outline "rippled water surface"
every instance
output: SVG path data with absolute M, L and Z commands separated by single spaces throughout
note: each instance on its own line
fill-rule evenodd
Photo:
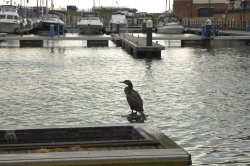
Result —
M 167 47 L 162 53 L 162 58 L 158 60 L 135 59 L 120 48 L 116 47 L 110 42 L 110 46 L 106 48 L 86 48 L 86 42 L 74 41 L 52 42 L 45 43 L 45 48 L 17 48 L 15 42 L 8 44 L 15 47 L 7 47 L 5 42 L 0 43 L 0 126 L 5 127 L 66 125 L 106 124 L 125 123 L 128 121 L 120 116 L 130 113 L 123 90 L 124 86 L 118 82 L 127 79 L 132 80 L 135 88 L 141 95 L 144 101 L 145 111 L 148 116 L 147 124 L 156 126 L 180 145 L 192 155 L 193 165 L 250 165 L 250 62 L 249 47 L 218 48 L 180 47 L 178 42 L 160 42 Z

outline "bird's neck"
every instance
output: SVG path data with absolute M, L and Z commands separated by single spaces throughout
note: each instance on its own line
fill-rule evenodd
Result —
M 131 83 L 130 85 L 129 83 L 128 88 L 132 90 L 133 89 L 133 85 Z

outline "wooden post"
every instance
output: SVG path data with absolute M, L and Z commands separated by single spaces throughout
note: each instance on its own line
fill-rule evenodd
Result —
M 147 46 L 152 46 L 152 32 L 153 24 L 152 20 L 147 20 L 146 24 L 147 38 Z

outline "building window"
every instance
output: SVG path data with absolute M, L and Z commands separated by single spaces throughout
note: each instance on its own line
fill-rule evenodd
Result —
M 212 8 L 199 8 L 198 11 L 198 17 L 213 17 L 214 9 Z

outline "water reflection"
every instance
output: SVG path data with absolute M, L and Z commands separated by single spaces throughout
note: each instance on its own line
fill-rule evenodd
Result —
M 136 88 L 144 100 L 145 111 L 148 116 L 147 125 L 155 125 L 191 153 L 194 165 L 245 165 L 249 163 L 250 149 L 249 143 L 250 129 L 249 101 L 250 91 L 250 66 L 249 55 L 246 47 L 242 48 L 205 49 L 201 48 L 184 48 L 172 46 L 166 47 L 160 60 L 140 59 L 135 59 L 123 50 L 113 45 L 107 48 L 86 48 L 82 42 L 71 43 L 65 41 L 54 43 L 52 48 L 50 42 L 45 43 L 45 48 L 7 48 L 1 47 L 0 60 L 0 67 L 1 71 L 0 78 L 0 126 L 35 126 L 58 125 L 78 125 L 128 123 L 120 116 L 131 112 L 124 97 L 123 86 L 117 82 L 128 79 L 132 80 Z M 70 47 L 78 43 L 77 47 Z

